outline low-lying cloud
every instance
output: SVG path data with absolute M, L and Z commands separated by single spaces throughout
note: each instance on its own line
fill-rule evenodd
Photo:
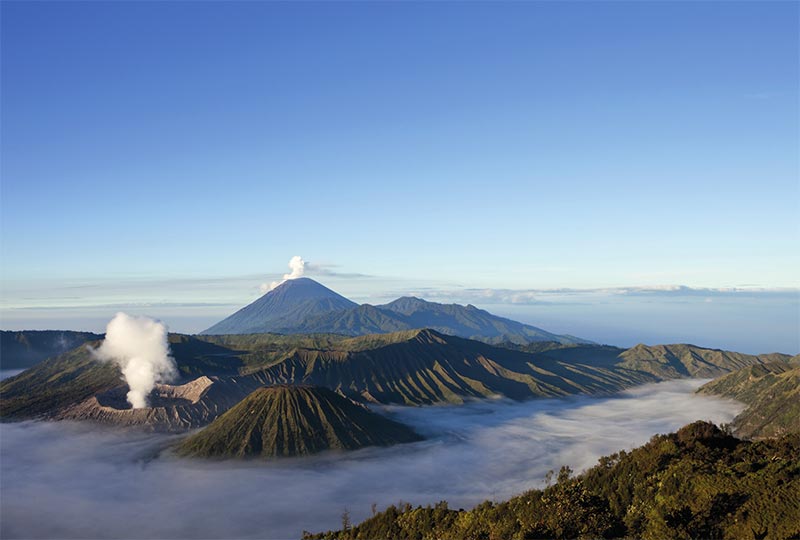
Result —
M 677 299 L 681 298 L 707 300 L 718 298 L 724 299 L 781 298 L 796 301 L 800 296 L 800 289 L 792 288 L 768 288 L 752 286 L 721 288 L 698 288 L 681 285 L 645 286 L 576 289 L 572 288 L 532 289 L 481 288 L 426 289 L 422 290 L 411 289 L 402 291 L 399 295 L 416 295 L 430 300 L 464 302 L 494 305 L 498 304 L 529 305 L 552 304 L 556 303 L 595 302 L 599 299 L 618 297 L 644 297 Z
M 176 365 L 170 354 L 167 327 L 159 321 L 146 317 L 136 317 L 120 312 L 107 324 L 105 339 L 97 349 L 90 349 L 97 358 L 117 363 L 129 388 L 127 399 L 134 409 L 147 407 L 149 395 L 157 383 L 170 382 L 178 376 Z
M 692 394 L 700 381 L 676 381 L 637 388 L 610 398 L 539 399 L 523 403 L 485 401 L 458 407 L 386 408 L 391 415 L 414 426 L 430 439 L 419 443 L 311 458 L 253 463 L 209 463 L 179 460 L 164 453 L 158 459 L 150 459 L 176 437 L 127 432 L 66 423 L 0 424 L 0 470 L 3 480 L 1 537 L 6 538 L 298 538 L 304 529 L 315 531 L 339 527 L 345 506 L 357 522 L 369 516 L 372 502 L 381 508 L 401 500 L 421 505 L 447 499 L 452 507 L 470 507 L 485 499 L 503 500 L 531 488 L 542 486 L 546 472 L 566 464 L 578 470 L 593 466 L 599 456 L 645 443 L 653 434 L 668 432 L 697 419 L 728 423 L 742 407 L 734 402 Z

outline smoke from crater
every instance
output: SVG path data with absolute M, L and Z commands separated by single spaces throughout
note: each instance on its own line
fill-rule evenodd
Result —
M 306 263 L 302 257 L 298 255 L 291 258 L 288 264 L 291 273 L 284 274 L 282 281 L 273 281 L 269 284 L 265 283 L 260 286 L 261 293 L 269 292 L 287 280 L 295 279 L 304 276 L 305 268 Z
M 157 383 L 171 382 L 178 374 L 174 360 L 170 354 L 167 326 L 159 321 L 146 317 L 131 316 L 120 312 L 108 323 L 104 342 L 91 352 L 98 358 L 107 361 L 112 361 L 118 364 L 129 387 L 127 399 L 134 409 L 148 406 L 147 398 Z

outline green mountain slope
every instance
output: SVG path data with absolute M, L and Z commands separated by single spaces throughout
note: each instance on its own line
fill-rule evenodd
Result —
M 347 350 L 346 346 L 360 341 L 341 342 L 332 350 L 298 349 L 284 360 L 252 374 L 263 384 L 301 383 L 319 385 L 334 389 L 356 399 L 380 403 L 419 404 L 444 403 L 462 403 L 465 399 L 503 396 L 518 400 L 544 396 L 559 396 L 581 393 L 608 393 L 657 379 L 651 374 L 616 368 L 616 356 L 600 355 L 594 358 L 555 359 L 546 353 L 537 355 L 495 347 L 481 342 L 441 334 L 430 329 L 388 335 L 382 343 L 371 335 L 372 347 L 362 350 Z
M 83 345 L 73 350 L 42 362 L 12 378 L 0 381 L 0 413 L 3 419 L 24 418 L 32 418 L 50 413 L 88 398 L 96 394 L 108 391 L 120 385 L 121 373 L 115 365 L 95 361 Z
M 733 428 L 738 436 L 757 439 L 779 436 L 787 433 L 800 432 L 800 359 L 796 358 L 789 362 L 773 362 L 747 367 L 719 378 L 701 387 L 698 392 L 728 397 L 745 403 L 749 406 L 733 420 Z
M 407 330 L 413 328 L 401 317 L 372 305 L 366 304 L 342 312 L 332 313 L 309 318 L 297 325 L 280 328 L 278 331 L 285 333 L 304 333 L 317 332 L 339 334 L 349 336 L 355 336 L 371 334 L 389 333 Z
M 430 328 L 446 334 L 484 341 L 495 344 L 505 341 L 521 344 L 544 341 L 552 341 L 566 344 L 575 343 L 592 343 L 573 336 L 557 335 L 533 326 L 495 315 L 471 305 L 445 304 L 430 302 L 414 297 L 402 297 L 386 305 L 378 306 L 382 310 L 401 315 L 411 328 Z
M 163 384 L 152 397 L 152 415 L 126 409 L 115 396 L 124 395 L 124 384 L 116 367 L 95 361 L 85 346 L 44 362 L 15 377 L 0 382 L 0 414 L 4 420 L 46 416 L 52 418 L 89 419 L 125 425 L 139 425 L 174 430 L 206 424 L 260 386 L 282 384 L 307 384 L 329 388 L 360 402 L 417 405 L 439 403 L 461 403 L 465 400 L 501 396 L 517 400 L 578 394 L 610 393 L 643 383 L 704 373 L 691 364 L 678 369 L 640 346 L 627 351 L 608 346 L 578 345 L 543 349 L 540 353 L 513 350 L 425 329 L 354 337 L 327 335 L 290 335 L 261 334 L 214 336 L 170 335 L 170 345 L 182 379 L 174 382 L 177 387 L 206 377 L 202 394 L 188 401 L 176 397 L 184 391 Z M 732 370 L 746 363 L 761 363 L 770 358 L 712 350 L 715 371 Z M 660 349 L 685 351 L 689 358 L 702 357 L 709 350 L 683 345 L 669 345 Z
M 421 440 L 410 428 L 372 412 L 326 388 L 281 385 L 257 389 L 237 405 L 215 420 L 200 432 L 189 437 L 179 445 L 177 452 L 184 456 L 214 458 L 271 457 L 305 455 L 327 450 L 349 450 L 370 446 L 384 446 Z
M 414 297 L 402 297 L 388 304 L 379 306 L 363 305 L 347 311 L 333 312 L 308 319 L 298 326 L 281 328 L 281 332 L 325 332 L 355 335 L 382 333 L 424 328 L 432 329 L 442 333 L 492 343 L 507 342 L 521 344 L 542 341 L 552 341 L 560 343 L 589 343 L 578 338 L 553 334 L 539 328 L 494 315 L 471 305 L 445 304 L 430 302 Z
M 94 333 L 84 332 L 46 330 L 42 331 L 0 331 L 0 369 L 23 369 L 28 368 L 43 360 L 69 351 L 88 341 L 99 339 L 103 336 Z
M 777 353 L 761 355 L 751 355 L 715 349 L 711 349 L 685 344 L 647 346 L 639 344 L 621 354 L 622 367 L 648 372 L 663 378 L 695 377 L 702 378 L 708 378 L 717 377 L 731 371 L 751 365 L 774 361 L 785 361 L 789 359 L 789 355 Z
M 444 501 L 432 507 L 392 506 L 354 527 L 339 531 L 304 535 L 304 539 L 337 540 L 387 538 L 402 540 L 433 538 L 444 540 L 501 538 L 511 540 L 542 538 L 639 538 L 645 540 L 710 538 L 745 540 L 799 538 L 800 534 L 800 434 L 788 435 L 780 439 L 758 442 L 742 441 L 727 435 L 711 424 L 698 422 L 669 435 L 657 435 L 642 447 L 600 459 L 599 465 L 572 479 L 569 470 L 563 467 L 556 485 L 543 490 L 533 490 L 502 503 L 485 502 L 470 510 L 451 510 Z

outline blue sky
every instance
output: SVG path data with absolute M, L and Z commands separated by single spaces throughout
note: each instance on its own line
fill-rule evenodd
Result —
M 193 331 L 257 295 L 258 285 L 284 272 L 288 257 L 299 254 L 328 272 L 316 276 L 358 300 L 376 302 L 395 293 L 426 292 L 459 302 L 473 289 L 531 290 L 580 289 L 584 298 L 562 317 L 563 296 L 528 304 L 519 318 L 576 333 L 583 328 L 621 343 L 647 336 L 647 324 L 676 329 L 652 339 L 708 338 L 708 345 L 740 344 L 743 320 L 781 331 L 750 345 L 799 350 L 800 187 L 798 179 L 798 4 L 793 2 L 393 3 L 3 2 L 2 14 L 2 207 L 2 322 L 4 327 L 97 327 L 118 308 L 132 305 L 164 319 L 176 330 Z M 706 290 L 664 321 L 666 299 L 642 305 L 610 290 L 677 285 Z M 712 291 L 732 302 L 739 325 L 722 324 L 723 315 L 699 316 Z M 625 315 L 609 330 L 588 328 L 586 320 L 614 321 L 596 291 L 623 302 Z M 758 289 L 756 300 L 729 292 L 731 288 Z M 685 322 L 693 317 L 706 321 L 709 333 Z M 493 311 L 520 309 L 500 298 Z

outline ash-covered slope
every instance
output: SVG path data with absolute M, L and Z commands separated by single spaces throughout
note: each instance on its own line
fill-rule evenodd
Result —
M 698 392 L 728 397 L 745 403 L 749 406 L 733 420 L 733 427 L 738 437 L 760 439 L 781 436 L 788 433 L 800 432 L 800 355 L 787 362 L 779 361 L 750 366 L 723 376 L 701 387 Z
M 159 384 L 149 396 L 149 407 L 133 409 L 125 398 L 128 390 L 127 385 L 120 385 L 108 391 L 99 393 L 79 402 L 56 411 L 49 415 L 49 419 L 60 420 L 89 421 L 118 426 L 142 428 L 146 430 L 166 432 L 181 432 L 189 429 L 205 426 L 242 400 L 256 385 L 255 381 L 246 379 L 242 381 L 230 378 L 224 378 L 203 376 L 180 385 Z
M 421 440 L 415 432 L 406 426 L 388 419 L 325 388 L 320 387 L 279 385 L 257 389 L 237 405 L 221 416 L 200 432 L 191 436 L 181 443 L 177 450 L 180 455 L 210 458 L 281 457 L 306 455 L 328 450 L 351 450 L 369 446 L 384 446 Z
M 310 317 L 326 313 L 354 308 L 358 305 L 317 282 L 308 278 L 289 279 L 257 300 L 204 331 L 203 334 L 243 334 L 272 332 L 278 329 L 297 326 Z

